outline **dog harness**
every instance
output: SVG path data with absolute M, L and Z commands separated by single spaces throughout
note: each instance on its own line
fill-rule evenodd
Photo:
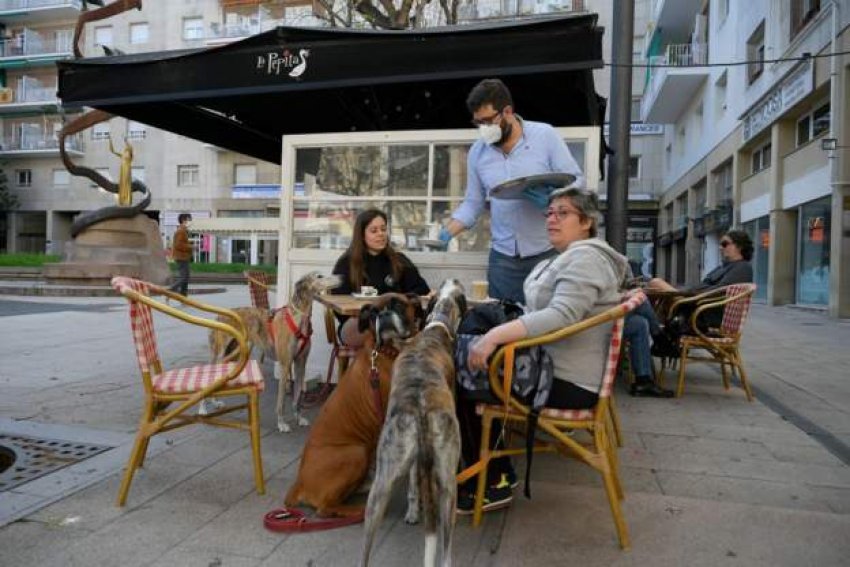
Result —
M 288 305 L 279 309 L 283 311 L 284 321 L 289 331 L 298 340 L 296 353 L 293 358 L 298 358 L 310 343 L 313 331 L 309 313 L 297 311 L 294 307 Z M 278 309 L 275 309 L 271 313 L 267 322 L 268 331 L 273 343 L 276 343 L 276 334 L 273 322 L 274 317 Z M 295 312 L 301 313 L 300 325 L 297 323 L 293 314 Z

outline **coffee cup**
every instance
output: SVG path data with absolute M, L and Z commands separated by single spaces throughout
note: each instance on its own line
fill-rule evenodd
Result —
M 378 293 L 376 288 L 372 286 L 361 286 L 360 290 L 360 294 L 364 296 L 371 297 L 375 297 Z
M 476 280 L 472 282 L 471 297 L 473 300 L 482 301 L 488 298 L 488 282 L 483 280 Z

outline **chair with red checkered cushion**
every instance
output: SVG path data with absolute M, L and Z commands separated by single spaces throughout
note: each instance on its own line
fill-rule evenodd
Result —
M 150 438 L 159 433 L 195 423 L 204 423 L 217 426 L 249 430 L 253 456 L 254 480 L 258 493 L 263 494 L 265 490 L 260 447 L 259 408 L 259 395 L 265 386 L 258 362 L 249 359 L 250 351 L 243 321 L 233 311 L 199 302 L 150 283 L 126 277 L 116 277 L 111 280 L 113 288 L 128 300 L 131 328 L 145 393 L 145 400 L 138 432 L 119 491 L 117 506 L 124 506 L 135 471 L 143 465 Z M 222 331 L 232 336 L 238 344 L 237 355 L 227 362 L 164 370 L 158 351 L 153 318 L 153 309 L 188 323 Z M 244 402 L 226 406 L 205 415 L 196 415 L 192 408 L 203 399 L 212 396 L 222 400 L 232 397 L 245 398 Z M 188 306 L 220 316 L 225 321 L 199 316 L 191 315 L 152 298 L 153 295 L 161 295 Z M 234 418 L 227 415 L 247 408 L 247 419 Z
M 252 307 L 268 311 L 270 308 L 270 304 L 268 296 L 269 287 L 274 284 L 273 276 L 261 271 L 244 271 L 243 274 L 248 284 L 250 297 Z
M 681 350 L 677 392 L 677 396 L 684 395 L 685 373 L 688 361 L 715 363 L 720 365 L 724 388 L 728 390 L 730 386 L 729 373 L 736 369 L 742 386 L 749 401 L 754 400 L 740 353 L 740 341 L 756 287 L 756 284 L 733 284 L 722 288 L 718 288 L 706 294 L 678 302 L 678 307 L 693 301 L 697 306 L 690 317 L 688 332 L 681 336 L 679 343 Z M 713 309 L 723 309 L 723 317 L 719 328 L 704 330 L 697 324 L 697 319 L 703 312 Z
M 542 345 L 562 340 L 595 326 L 611 324 L 608 354 L 597 404 L 594 408 L 578 410 L 542 409 L 536 427 L 550 437 L 536 440 L 534 451 L 559 452 L 576 456 L 601 474 L 609 501 L 621 547 L 626 550 L 629 546 L 627 529 L 620 504 L 624 495 L 619 477 L 615 444 L 614 419 L 612 391 L 621 352 L 623 321 L 625 315 L 647 299 L 640 289 L 629 291 L 620 304 L 601 313 L 552 333 L 503 345 L 492 357 L 489 368 L 491 391 L 503 402 L 499 405 L 479 404 L 478 409 L 483 421 L 480 460 L 457 476 L 460 483 L 477 474 L 478 480 L 473 519 L 473 526 L 480 525 L 487 477 L 487 465 L 491 459 L 511 455 L 525 455 L 526 448 L 509 448 L 490 450 L 490 435 L 493 419 L 525 425 L 531 408 L 504 394 L 510 390 L 516 350 L 536 345 Z M 580 442 L 571 433 L 577 430 L 586 430 L 591 438 L 589 443 Z

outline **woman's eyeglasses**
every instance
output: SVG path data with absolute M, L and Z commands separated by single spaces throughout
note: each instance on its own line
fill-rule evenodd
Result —
M 553 215 L 560 221 L 564 220 L 571 214 L 581 215 L 578 211 L 574 211 L 569 209 L 548 209 L 543 215 L 546 220 Z

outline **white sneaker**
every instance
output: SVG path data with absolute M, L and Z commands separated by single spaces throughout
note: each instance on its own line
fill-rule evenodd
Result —
M 205 416 L 210 414 L 222 408 L 226 405 L 223 401 L 216 398 L 209 397 L 201 400 L 198 405 L 198 415 Z

